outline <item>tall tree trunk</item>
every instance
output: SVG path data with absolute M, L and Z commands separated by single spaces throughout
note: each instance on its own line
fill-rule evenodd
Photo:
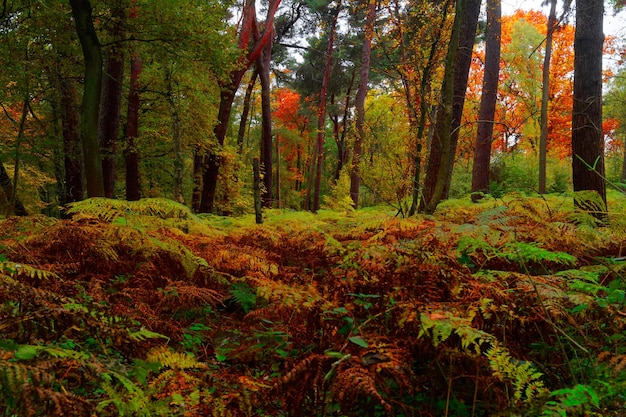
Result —
M 203 171 L 202 180 L 203 186 L 199 208 L 200 212 L 213 212 L 219 172 L 219 153 L 224 144 L 235 94 L 247 69 L 256 62 L 266 44 L 274 32 L 273 28 L 275 14 L 282 0 L 271 0 L 269 4 L 263 32 L 250 46 L 251 39 L 255 27 L 260 27 L 256 21 L 255 0 L 246 0 L 243 9 L 243 15 L 238 43 L 240 49 L 247 52 L 241 66 L 231 72 L 227 83 L 221 86 L 220 101 L 217 121 L 214 132 L 217 143 L 216 146 L 210 147 L 203 159 Z
M 448 8 L 447 4 L 442 4 L 441 23 L 437 28 L 431 43 L 427 62 L 422 71 L 420 84 L 418 94 L 413 93 L 412 82 L 403 72 L 402 79 L 408 111 L 409 121 L 412 133 L 415 133 L 415 148 L 413 151 L 413 185 L 412 200 L 408 215 L 413 216 L 418 209 L 420 192 L 420 184 L 424 135 L 427 120 L 431 109 L 425 98 L 429 94 L 433 71 L 441 37 L 441 33 L 448 15 Z M 402 45 L 403 62 L 406 62 L 404 45 Z M 416 104 L 419 99 L 419 118 Z
M 246 132 L 248 125 L 248 119 L 251 105 L 251 101 L 254 88 L 258 74 L 256 66 L 253 71 L 247 86 L 243 102 L 242 111 L 237 138 L 237 144 L 238 154 L 241 155 L 243 154 L 244 141 Z
M 606 211 L 606 192 L 604 158 L 604 149 L 602 125 L 602 58 L 604 37 L 603 32 L 603 22 L 604 4 L 603 0 L 576 0 L 576 24 L 574 46 L 575 53 L 574 64 L 574 89 L 572 127 L 572 154 L 573 182 L 574 191 L 592 190 L 598 193 L 600 199 L 594 200 L 584 196 L 575 200 L 577 207 L 591 211 L 597 218 L 604 218 Z
M 356 117 L 355 123 L 356 127 L 356 135 L 353 147 L 351 172 L 350 193 L 354 208 L 359 208 L 360 168 L 360 162 L 363 150 L 362 150 L 364 134 L 365 112 L 365 101 L 368 90 L 371 52 L 371 45 L 376 17 L 377 0 L 369 0 L 367 16 L 366 17 L 361 59 L 360 74 L 360 80 L 355 99 Z
M 450 142 L 450 152 L 452 156 L 449 164 L 447 168 L 447 177 L 443 192 L 442 198 L 447 199 L 449 195 L 457 148 L 468 81 L 476 35 L 476 31 L 479 17 L 482 0 L 467 0 L 465 12 L 461 24 L 458 55 L 455 67 L 452 118 Z
M 273 198 L 273 157 L 272 134 L 271 100 L 270 93 L 270 74 L 271 52 L 273 43 L 271 38 L 266 44 L 261 54 L 257 60 L 257 68 L 259 75 L 261 86 L 261 106 L 262 120 L 261 133 L 260 158 L 264 174 L 263 179 L 264 188 L 262 194 L 262 199 L 263 207 L 268 208 L 272 208 Z
M 441 103 L 437 111 L 435 126 L 433 132 L 433 138 L 427 167 L 423 198 L 420 204 L 419 210 L 430 214 L 434 212 L 443 195 L 443 192 L 447 178 L 447 168 L 452 158 L 451 151 L 451 143 L 452 107 L 454 96 L 454 75 L 459 43 L 461 21 L 465 12 L 465 7 L 468 0 L 457 0 L 455 17 L 446 57 L 444 75 L 441 91 Z
M 142 60 L 135 54 L 133 54 L 131 60 L 130 86 L 129 90 L 127 114 L 127 122 L 125 130 L 126 146 L 125 152 L 126 178 L 126 197 L 128 201 L 140 200 L 140 183 L 139 162 L 138 153 L 135 142 L 138 137 L 139 111 L 140 109 L 140 91 L 139 78 L 142 71 Z
M 172 70 L 167 66 L 165 71 L 166 91 L 166 98 L 169 106 L 171 123 L 171 130 L 174 156 L 173 163 L 174 167 L 173 182 L 173 199 L 179 203 L 184 204 L 183 187 L 183 179 L 184 159 L 181 132 L 181 124 L 180 117 L 175 96 L 177 95 L 174 85 Z
M 76 30 L 81 46 L 84 58 L 84 89 L 81 110 L 81 127 L 80 132 L 83 149 L 85 169 L 87 181 L 87 191 L 88 197 L 104 197 L 104 185 L 100 147 L 98 137 L 99 110 L 102 79 L 102 64 L 101 47 L 93 24 L 92 7 L 89 0 L 70 0 L 73 15 L 75 22 Z
M 314 151 L 314 168 L 315 166 L 314 181 L 313 204 L 310 211 L 317 212 L 320 207 L 320 198 L 321 184 L 323 172 L 324 150 L 325 123 L 326 113 L 326 100 L 327 92 L 330 76 L 332 57 L 334 45 L 336 27 L 339 13 L 341 9 L 341 1 L 339 1 L 336 6 L 332 19 L 326 53 L 325 66 L 322 81 L 322 86 L 320 91 L 318 108 L 317 113 L 317 139 Z M 311 191 L 309 185 L 308 194 Z
M 553 37 L 553 33 L 557 25 L 556 10 L 557 0 L 550 0 L 551 4 L 547 27 L 546 43 L 542 75 L 542 96 L 540 120 L 539 167 L 539 179 L 538 190 L 540 194 L 546 194 L 546 176 L 547 154 L 548 126 L 548 111 L 549 99 L 550 77 L 550 67 L 552 51 Z
M 78 107 L 76 101 L 77 94 L 70 80 L 65 78 L 58 74 L 61 114 L 64 160 L 64 195 L 63 200 L 64 204 L 80 201 L 84 198 L 84 174 L 83 157 L 81 149 L 79 119 Z
M 103 156 L 102 161 L 105 197 L 113 198 L 115 189 L 115 166 L 117 150 L 117 141 L 119 133 L 123 79 L 124 75 L 124 54 L 123 49 L 118 42 L 124 38 L 125 13 L 120 0 L 116 0 L 112 8 L 113 26 L 111 32 L 114 42 L 107 50 L 105 54 L 105 72 L 103 76 L 99 123 L 99 141 Z
M 197 144 L 194 149 L 193 158 L 193 187 L 191 205 L 192 211 L 198 214 L 200 207 L 202 191 L 203 160 L 202 151 L 200 144 Z
M 472 175 L 472 201 L 477 202 L 489 191 L 491 147 L 493 140 L 493 129 L 499 76 L 501 35 L 501 0 L 487 0 L 487 19 L 485 60 L 483 82 L 475 148 Z

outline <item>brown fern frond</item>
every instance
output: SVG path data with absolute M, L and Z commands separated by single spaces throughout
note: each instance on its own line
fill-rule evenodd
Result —
M 359 366 L 352 366 L 338 371 L 336 379 L 333 385 L 333 390 L 336 394 L 337 398 L 340 403 L 345 403 L 352 404 L 356 402 L 359 396 L 366 398 L 374 398 L 389 414 L 392 409 L 391 405 L 387 403 L 377 389 L 374 375 L 364 368 Z
M 285 386 L 293 382 L 304 373 L 310 372 L 314 369 L 316 373 L 319 373 L 318 364 L 326 362 L 330 362 L 331 358 L 323 355 L 315 354 L 311 354 L 299 362 L 287 373 L 274 382 L 274 389 L 278 389 L 280 387 Z

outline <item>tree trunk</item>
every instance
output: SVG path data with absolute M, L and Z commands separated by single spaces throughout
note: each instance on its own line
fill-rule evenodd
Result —
M 459 43 L 461 21 L 465 12 L 465 7 L 468 0 L 457 0 L 455 16 L 450 40 L 446 57 L 444 75 L 441 91 L 441 103 L 437 111 L 435 126 L 433 132 L 433 137 L 426 174 L 423 198 L 420 204 L 419 210 L 430 214 L 434 212 L 443 195 L 443 192 L 447 178 L 447 168 L 452 157 L 450 140 L 452 120 L 452 108 L 454 92 L 454 75 Z
M 364 132 L 365 116 L 365 101 L 368 90 L 371 52 L 371 45 L 376 17 L 377 0 L 369 0 L 367 17 L 366 17 L 361 59 L 360 76 L 360 80 L 355 99 L 356 117 L 356 135 L 353 147 L 351 172 L 350 193 L 353 203 L 355 209 L 359 207 L 360 169 L 360 161 L 362 154 L 363 139 L 365 134 Z
M 493 129 L 499 77 L 501 34 L 501 0 L 487 0 L 487 15 L 486 46 L 484 72 L 478 124 L 474 155 L 474 160 L 472 174 L 472 201 L 477 202 L 489 191 L 491 147 L 493 140 Z
M 550 68 L 552 49 L 553 32 L 557 26 L 556 13 L 557 0 L 551 0 L 551 6 L 548 21 L 546 43 L 542 75 L 542 96 L 540 122 L 539 165 L 539 179 L 538 190 L 540 194 L 546 194 L 546 176 L 547 154 L 548 126 L 548 112 L 549 98 L 550 76 Z
M 602 127 L 602 60 L 604 36 L 603 31 L 603 22 L 604 4 L 603 0 L 576 0 L 576 24 L 574 46 L 575 53 L 574 64 L 574 89 L 572 127 L 572 155 L 573 183 L 574 191 L 592 190 L 598 193 L 599 197 L 594 200 L 588 196 L 574 199 L 576 206 L 585 210 L 590 210 L 597 218 L 604 218 L 606 211 L 606 195 L 603 134 Z
M 176 98 L 177 92 L 175 91 L 172 70 L 167 66 L 165 71 L 166 91 L 166 98 L 169 106 L 171 123 L 171 130 L 174 156 L 173 163 L 174 167 L 173 180 L 173 199 L 179 203 L 184 204 L 183 187 L 183 180 L 184 158 L 181 133 L 181 125 L 180 116 L 177 105 Z
M 281 0 L 271 0 L 268 9 L 263 32 L 255 41 L 253 45 L 249 45 L 254 28 L 260 26 L 256 21 L 255 0 L 246 0 L 243 9 L 243 14 L 239 36 L 238 45 L 241 50 L 247 52 L 241 66 L 230 73 L 228 82 L 221 86 L 220 103 L 216 125 L 214 129 L 217 146 L 209 148 L 203 159 L 203 186 L 199 208 L 200 212 L 213 212 L 219 172 L 219 151 L 223 147 L 229 124 L 230 116 L 235 93 L 240 84 L 243 77 L 248 68 L 255 63 L 273 33 L 274 17 Z
M 247 128 L 248 124 L 248 119 L 251 105 L 250 105 L 252 96 L 258 73 L 255 67 L 250 78 L 250 80 L 247 86 L 243 102 L 242 112 L 240 120 L 237 141 L 238 154 L 241 155 L 243 154 L 244 141 Z
M 84 174 L 83 157 L 81 149 L 78 107 L 76 101 L 77 94 L 70 80 L 64 78 L 59 74 L 58 76 L 60 100 L 62 129 L 64 160 L 64 204 L 83 200 L 84 196 Z
M 103 74 L 102 91 L 99 120 L 99 142 L 103 155 L 102 162 L 103 170 L 104 190 L 106 198 L 113 198 L 115 189 L 115 166 L 117 150 L 117 141 L 119 133 L 123 79 L 124 75 L 124 52 L 119 43 L 113 43 L 105 53 L 105 73 Z M 113 27 L 111 33 L 114 41 L 118 42 L 124 38 L 125 12 L 119 0 L 117 0 L 112 8 Z
M 322 81 L 322 85 L 319 97 L 319 103 L 317 113 L 317 139 L 314 152 L 314 159 L 315 167 L 314 182 L 313 205 L 310 211 L 317 212 L 320 207 L 320 197 L 321 183 L 323 172 L 324 146 L 326 108 L 326 99 L 328 86 L 330 79 L 330 74 L 336 27 L 339 13 L 341 8 L 341 1 L 339 1 L 336 6 L 333 16 L 329 34 L 329 38 L 326 53 L 325 66 Z M 310 185 L 308 191 L 310 192 Z
M 467 0 L 465 12 L 461 24 L 458 55 L 455 67 L 454 84 L 454 93 L 452 113 L 452 118 L 450 142 L 450 152 L 452 156 L 449 164 L 447 168 L 447 176 L 442 198 L 447 199 L 449 195 L 459 136 L 468 81 L 476 35 L 476 31 L 482 0 Z
M 11 202 L 11 196 L 14 195 L 14 190 L 13 185 L 9 176 L 3 164 L 0 161 L 0 187 L 3 191 L 6 198 L 7 202 Z M 16 215 L 21 216 L 25 216 L 28 214 L 25 208 L 19 199 L 15 199 L 13 202 L 13 208 L 9 209 Z
M 125 154 L 126 176 L 126 197 L 128 201 L 140 200 L 140 179 L 138 154 L 135 142 L 138 136 L 138 125 L 140 105 L 139 84 L 139 77 L 142 71 L 142 61 L 137 55 L 133 54 L 131 61 L 130 86 L 129 90 L 127 114 L 127 122 L 125 130 L 126 144 Z
M 257 70 L 259 74 L 261 89 L 262 124 L 261 129 L 260 159 L 264 173 L 263 178 L 264 189 L 262 191 L 262 199 L 263 207 L 268 208 L 272 208 L 273 198 L 273 157 L 272 134 L 272 124 L 270 87 L 270 74 L 271 52 L 273 43 L 271 38 L 266 44 L 261 54 L 257 60 Z
M 102 161 L 98 136 L 99 107 L 100 101 L 102 78 L 102 60 L 100 44 L 93 24 L 92 7 L 89 0 L 70 0 L 77 34 L 80 41 L 84 58 L 84 89 L 81 110 L 80 136 L 83 148 L 85 170 L 87 181 L 87 191 L 88 197 L 104 197 L 104 184 L 102 168 Z

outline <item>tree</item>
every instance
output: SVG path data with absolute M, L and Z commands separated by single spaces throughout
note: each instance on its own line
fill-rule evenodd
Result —
M 73 16 L 75 21 L 76 31 L 82 48 L 84 60 L 84 88 L 81 109 L 81 116 L 80 133 L 83 150 L 86 177 L 87 193 L 89 197 L 100 197 L 105 196 L 101 154 L 98 136 L 98 129 L 102 76 L 102 59 L 100 43 L 93 23 L 92 8 L 90 0 L 70 0 Z
M 369 0 L 368 2 L 363 41 L 359 83 L 355 99 L 356 117 L 356 132 L 352 156 L 350 195 L 352 199 L 354 208 L 358 208 L 359 204 L 360 170 L 360 163 L 362 152 L 364 134 L 365 114 L 365 101 L 368 89 L 372 39 L 376 18 L 377 0 Z
M 440 104 L 437 111 L 436 122 L 433 132 L 433 136 L 426 174 L 423 199 L 420 203 L 419 212 L 433 213 L 442 198 L 447 180 L 448 166 L 454 158 L 451 152 L 452 107 L 454 98 L 454 77 L 460 37 L 461 23 L 469 0 L 457 0 L 455 7 L 456 11 L 445 62 L 445 67 L 441 91 Z
M 606 194 L 602 121 L 602 63 L 604 36 L 603 31 L 603 22 L 604 4 L 603 0 L 576 0 L 576 27 L 574 45 L 575 54 L 574 65 L 574 94 L 572 124 L 572 166 L 574 191 L 593 191 L 597 193 L 597 198 L 582 194 L 575 198 L 576 207 L 591 211 L 596 217 L 603 218 L 606 212 Z
M 214 207 L 216 189 L 220 165 L 219 154 L 219 149 L 223 147 L 229 125 L 230 117 L 235 94 L 247 69 L 256 62 L 273 33 L 273 24 L 276 12 L 281 0 L 274 0 L 270 2 L 264 24 L 264 28 L 258 39 L 254 39 L 254 28 L 258 26 L 256 14 L 255 2 L 251 0 L 246 0 L 242 12 L 242 20 L 238 36 L 238 45 L 243 56 L 239 65 L 231 71 L 226 80 L 221 82 L 220 100 L 217 120 L 214 131 L 216 146 L 207 150 L 204 156 L 202 177 L 203 183 L 201 201 L 198 207 L 200 212 L 212 212 Z
M 491 147 L 493 139 L 493 128 L 499 78 L 500 58 L 501 23 L 501 0 L 487 0 L 487 19 L 484 76 L 479 115 L 477 136 L 476 141 L 472 174 L 472 201 L 476 202 L 482 198 L 481 194 L 489 192 L 489 173 L 491 153 Z
M 556 6 L 557 0 L 550 0 L 550 9 L 548 21 L 545 51 L 542 73 L 542 94 L 540 124 L 539 161 L 539 181 L 538 190 L 540 194 L 546 194 L 546 176 L 547 154 L 548 128 L 548 110 L 549 98 L 550 76 L 550 66 L 552 53 L 553 33 L 557 26 L 556 11 Z

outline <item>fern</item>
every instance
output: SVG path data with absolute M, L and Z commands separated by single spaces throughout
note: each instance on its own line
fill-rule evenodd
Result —
M 157 346 L 149 351 L 146 357 L 146 361 L 159 363 L 164 367 L 168 367 L 172 369 L 184 370 L 185 369 L 203 369 L 208 368 L 206 364 L 197 361 L 191 354 L 185 353 L 181 353 L 170 350 L 167 346 Z

